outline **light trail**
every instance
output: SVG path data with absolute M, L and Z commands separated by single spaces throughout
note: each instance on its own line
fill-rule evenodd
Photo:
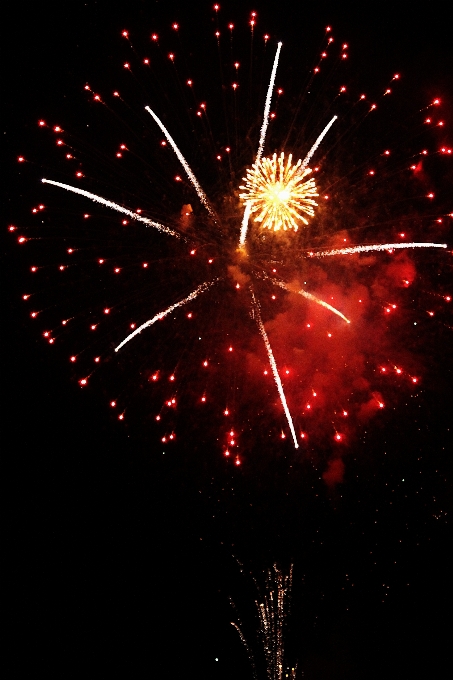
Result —
M 396 249 L 432 248 L 447 248 L 447 244 L 426 242 L 413 242 L 411 243 L 390 243 L 386 244 L 364 245 L 355 246 L 338 249 L 314 251 L 309 251 L 309 256 L 314 257 L 324 257 L 336 255 L 348 255 L 358 253 L 376 251 L 388 251 Z
M 170 306 L 165 310 L 157 314 L 151 319 L 144 323 L 130 334 L 115 348 L 115 352 L 118 352 L 122 347 L 145 329 L 153 325 L 155 322 L 164 318 L 173 311 L 194 299 L 207 290 L 219 280 L 215 279 L 210 282 L 205 282 L 199 286 L 185 298 Z
M 70 185 L 42 178 L 41 182 L 58 187 L 85 197 L 91 200 L 114 210 L 120 213 L 127 215 L 132 219 L 139 221 L 160 231 L 173 236 L 177 238 L 181 238 L 180 234 L 161 224 L 140 215 L 118 204 L 92 193 Z
M 269 361 L 280 398 L 286 417 L 293 438 L 295 449 L 299 448 L 299 446 L 296 435 L 291 415 L 288 406 L 276 363 L 272 350 L 261 316 L 259 303 L 256 299 L 253 291 L 251 291 L 253 308 L 255 313 L 255 319 L 264 342 L 267 352 Z
M 269 120 L 270 108 L 276 73 L 278 65 L 279 57 L 282 45 L 282 42 L 279 42 L 277 48 L 266 97 L 262 127 L 261 126 L 259 145 L 255 162 L 257 165 L 260 161 L 262 156 Z M 251 204 L 247 202 L 245 208 L 241 228 L 239 245 L 243 248 L 246 240 L 251 209 Z
M 349 324 L 351 323 L 349 319 L 337 309 L 328 303 L 322 300 L 314 295 L 303 289 L 297 290 L 293 290 L 286 284 L 284 282 L 273 279 L 267 278 L 272 281 L 273 284 L 278 286 L 289 292 L 295 293 L 302 296 L 311 301 L 316 303 L 321 306 L 329 310 L 341 318 L 347 323 Z
M 161 121 L 149 106 L 145 106 L 145 110 L 151 115 L 162 131 L 184 169 L 201 202 L 215 222 L 218 221 L 214 211 L 211 206 L 206 195 L 186 160 L 168 131 Z
M 319 136 L 316 140 L 314 144 L 311 148 L 303 161 L 301 165 L 301 170 L 307 167 L 307 166 L 320 144 L 332 125 L 337 120 L 338 116 L 335 115 L 326 126 Z
M 248 222 L 250 217 L 252 205 L 250 201 L 247 201 L 245 206 L 243 218 L 241 227 L 240 238 L 240 247 L 244 247 L 247 234 L 248 226 Z
M 260 137 L 258 150 L 255 163 L 258 163 L 261 159 L 267 130 L 269 121 L 270 108 L 275 79 L 282 43 L 283 42 L 279 42 L 274 60 L 272 71 L 265 102 L 264 117 L 260 133 Z

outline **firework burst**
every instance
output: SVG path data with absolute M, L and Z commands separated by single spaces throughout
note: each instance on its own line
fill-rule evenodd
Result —
M 345 86 L 334 91 L 325 116 L 322 104 L 317 122 L 308 130 L 304 121 L 302 141 L 293 120 L 304 119 L 303 103 L 287 106 L 294 123 L 280 129 L 274 107 L 283 90 L 275 86 L 283 44 L 277 43 L 265 97 L 257 98 L 261 113 L 242 137 L 238 125 L 239 78 L 231 83 L 231 98 L 221 100 L 227 132 L 215 136 L 221 114 L 208 115 L 209 102 L 198 99 L 187 108 L 190 126 L 200 125 L 191 154 L 183 153 L 171 128 L 173 110 L 160 106 L 169 119 L 156 115 L 157 106 L 143 105 L 139 119 L 144 139 L 151 139 L 152 165 L 147 162 L 130 126 L 131 142 L 118 144 L 117 162 L 134 157 L 143 171 L 140 177 L 123 167 L 112 184 L 120 187 L 121 200 L 90 190 L 104 179 L 84 169 L 75 138 L 58 126 L 52 128 L 68 163 L 76 162 L 75 175 L 79 183 L 41 179 L 51 190 L 58 188 L 100 207 L 104 212 L 82 214 L 86 222 L 96 220 L 96 228 L 75 228 L 65 233 L 67 263 L 59 264 L 59 271 L 83 272 L 68 281 L 66 291 L 90 280 L 82 296 L 61 294 L 61 299 L 50 304 L 45 297 L 30 315 L 45 319 L 65 301 L 69 308 L 62 320 L 43 328 L 43 336 L 53 345 L 68 327 L 83 328 L 99 336 L 69 356 L 72 364 L 87 366 L 77 381 L 85 388 L 103 365 L 118 356 L 117 377 L 111 381 L 109 401 L 121 420 L 128 420 L 130 384 L 138 372 L 140 384 L 155 388 L 153 404 L 160 402 L 152 417 L 163 426 L 161 441 L 166 444 L 176 439 L 177 421 L 174 415 L 182 403 L 196 408 L 213 404 L 206 418 L 210 423 L 225 419 L 219 427 L 222 453 L 240 465 L 247 432 L 252 438 L 265 424 L 266 436 L 286 438 L 287 429 L 296 448 L 318 432 L 340 445 L 355 428 L 384 407 L 383 376 L 404 377 L 413 386 L 418 383 L 417 363 L 398 348 L 395 330 L 382 317 L 390 318 L 405 302 L 403 292 L 415 282 L 416 270 L 410 251 L 446 249 L 445 239 L 414 239 L 420 224 L 446 221 L 445 213 L 425 215 L 419 206 L 391 215 L 382 194 L 388 193 L 388 178 L 409 171 L 418 176 L 425 155 L 450 154 L 450 149 L 412 151 L 417 161 L 409 168 L 402 154 L 391 172 L 384 167 L 394 153 L 386 148 L 343 171 L 335 154 L 347 138 L 367 122 L 378 106 L 362 95 L 344 105 Z M 131 109 L 116 89 L 109 104 L 87 84 L 86 93 L 111 114 L 114 102 Z M 195 97 L 193 81 L 176 68 L 174 51 L 164 57 L 173 68 L 178 90 L 184 82 Z M 211 188 L 203 154 L 205 147 L 218 164 L 216 181 Z M 138 79 L 139 68 L 150 70 L 150 59 L 141 57 L 141 65 L 125 62 L 124 71 Z M 434 200 L 431 190 L 421 197 L 419 187 L 413 203 Z M 329 27 L 321 60 L 326 58 L 333 39 Z M 88 276 L 88 259 L 105 273 Z M 136 208 L 127 198 L 127 185 L 134 203 L 146 200 L 148 209 Z M 54 263 L 34 264 L 31 272 L 48 271 Z M 151 185 L 159 197 L 151 208 L 147 194 Z M 123 232 L 107 214 L 121 213 Z M 310 71 L 310 88 L 320 72 L 318 65 Z M 41 203 L 31 211 L 39 216 L 47 208 Z M 378 208 L 383 208 L 387 220 L 378 222 Z M 345 199 L 355 191 L 357 198 L 355 206 Z M 271 156 L 264 153 L 268 146 L 280 149 Z M 21 243 L 35 239 L 28 234 L 18 237 Z M 409 180 L 405 174 L 399 185 L 405 190 Z M 340 61 L 347 55 L 347 45 L 341 46 Z M 90 367 L 84 360 L 90 353 L 94 354 Z M 157 34 L 152 33 L 151 42 L 158 46 Z M 241 65 L 233 60 L 235 77 Z M 282 415 L 288 427 L 277 424 Z M 280 130 L 290 130 L 285 141 Z M 195 329 L 184 324 L 197 320 Z M 127 31 L 122 35 L 132 47 Z M 153 281 L 142 278 L 153 272 Z
M 243 201 L 250 204 L 250 214 L 256 222 L 261 223 L 262 228 L 275 231 L 292 229 L 297 232 L 300 223 L 309 224 L 304 214 L 314 216 L 314 208 L 317 204 L 314 198 L 318 196 L 315 179 L 305 179 L 312 171 L 308 168 L 301 169 L 302 162 L 300 158 L 294 166 L 292 162 L 292 154 L 288 156 L 286 164 L 283 151 L 277 159 L 277 153 L 271 158 L 265 158 L 256 163 L 247 172 L 244 186 L 239 187 L 245 191 L 239 195 Z

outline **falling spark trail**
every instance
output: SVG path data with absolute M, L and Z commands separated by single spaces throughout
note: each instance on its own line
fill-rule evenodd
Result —
M 350 320 L 338 310 L 334 307 L 328 303 L 320 299 L 314 295 L 308 292 L 303 289 L 297 291 L 293 290 L 286 284 L 284 282 L 273 279 L 270 279 L 274 284 L 279 286 L 285 290 L 295 293 L 299 294 L 307 299 L 316 303 L 329 310 L 335 314 L 343 319 L 346 323 L 351 324 Z
M 388 251 L 396 249 L 425 248 L 447 248 L 447 244 L 424 242 L 414 242 L 410 243 L 390 243 L 386 244 L 364 245 L 343 248 L 324 251 L 311 251 L 308 256 L 319 257 L 323 257 L 337 255 L 346 255 L 364 252 L 377 251 Z
M 44 183 L 59 187 L 69 191 L 86 197 L 93 201 L 101 204 L 116 211 L 129 216 L 132 219 L 139 221 L 160 231 L 173 236 L 177 238 L 181 238 L 180 234 L 161 224 L 141 216 L 122 206 L 92 193 L 73 186 L 42 178 L 41 182 Z
M 283 408 L 286 416 L 287 420 L 293 439 L 295 448 L 299 448 L 295 431 L 291 415 L 287 404 L 286 399 L 276 363 L 268 337 L 261 318 L 259 303 L 256 299 L 252 290 L 252 301 L 258 327 L 266 348 L 270 364 Z
M 242 631 L 238 624 L 231 622 L 231 625 L 235 628 L 239 635 L 240 639 L 246 650 L 248 654 L 252 669 L 254 680 L 257 680 L 257 676 L 256 671 L 255 664 L 252 652 Z
M 245 208 L 241 227 L 240 240 L 240 246 L 244 246 L 247 234 L 248 222 L 250 217 L 251 209 L 252 205 L 250 201 L 247 201 Z
M 155 322 L 164 318 L 174 310 L 179 307 L 189 302 L 194 299 L 200 294 L 206 291 L 219 280 L 215 279 L 210 282 L 205 282 L 199 286 L 185 298 L 170 306 L 165 310 L 157 314 L 151 319 L 144 323 L 130 334 L 115 348 L 115 352 L 117 352 L 129 341 L 138 334 L 155 323 Z
M 257 164 L 261 159 L 267 130 L 269 121 L 270 108 L 273 88 L 274 88 L 275 79 L 282 43 L 283 42 L 279 42 L 274 60 L 271 76 L 266 97 L 263 122 L 261 127 L 259 145 L 256 160 Z
M 278 65 L 279 57 L 282 45 L 282 42 L 279 42 L 277 48 L 270 79 L 265 104 L 263 122 L 261 127 L 259 145 L 255 162 L 257 165 L 260 161 L 262 156 L 269 120 L 270 108 L 276 73 Z M 244 247 L 246 239 L 251 208 L 251 204 L 247 202 L 244 212 L 241 229 L 239 245 Z
M 301 170 L 303 170 L 308 164 L 325 136 L 337 118 L 336 114 L 327 125 L 316 140 L 314 144 L 306 156 L 301 165 Z
M 216 223 L 217 222 L 217 218 L 211 206 L 205 193 L 201 187 L 198 181 L 184 157 L 171 136 L 163 124 L 149 106 L 145 106 L 145 110 L 151 115 L 162 131 L 184 169 L 200 200 Z

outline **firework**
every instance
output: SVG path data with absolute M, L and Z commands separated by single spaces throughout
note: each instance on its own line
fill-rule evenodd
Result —
M 329 160 L 346 134 L 351 134 L 341 102 L 346 87 L 339 90 L 311 130 L 292 124 L 284 141 L 274 110 L 280 91 L 276 86 L 282 43 L 276 45 L 264 102 L 258 98 L 248 153 L 241 149 L 241 132 L 237 130 L 238 82 L 232 83 L 231 100 L 222 103 L 228 127 L 220 150 L 215 151 L 219 180 L 209 186 L 210 171 L 205 171 L 204 150 L 215 148 L 218 117 L 209 118 L 204 100 L 188 110 L 192 127 L 199 123 L 200 140 L 191 156 L 172 128 L 172 110 L 157 116 L 158 104 L 142 102 L 140 123 L 155 142 L 153 157 L 166 153 L 162 167 L 145 166 L 145 194 L 150 185 L 162 198 L 145 211 L 124 199 L 111 200 L 96 192 L 49 178 L 41 181 L 50 188 L 58 188 L 122 215 L 123 234 L 99 213 L 94 231 L 85 226 L 73 239 L 84 239 L 90 246 L 66 248 L 67 256 L 109 247 L 108 256 L 97 252 L 94 261 L 125 282 L 122 294 L 101 274 L 97 309 L 93 307 L 94 293 L 88 288 L 84 303 L 73 304 L 61 323 L 65 328 L 85 324 L 93 332 L 102 325 L 107 344 L 93 358 L 99 366 L 117 354 L 129 369 L 133 356 L 145 357 L 141 365 L 155 361 L 153 368 L 139 368 L 140 379 L 158 385 L 167 374 L 172 393 L 162 390 L 156 421 L 167 423 L 162 442 L 175 438 L 172 414 L 185 395 L 188 401 L 207 404 L 215 394 L 219 413 L 228 418 L 223 453 L 240 464 L 238 437 L 245 427 L 230 426 L 232 416 L 238 424 L 243 401 L 253 410 L 280 408 L 296 449 L 307 436 L 308 422 L 327 423 L 332 441 L 341 443 L 352 426 L 345 425 L 352 411 L 361 423 L 384 406 L 381 383 L 383 374 L 406 375 L 414 386 L 418 381 L 415 362 L 408 358 L 409 369 L 401 369 L 399 356 L 407 357 L 391 343 L 392 330 L 380 324 L 379 315 L 391 315 L 404 301 L 401 293 L 415 281 L 415 266 L 408 253 L 412 251 L 446 249 L 444 240 L 411 240 L 398 230 L 400 241 L 394 241 L 402 214 L 376 236 L 375 223 L 367 216 L 384 204 L 380 194 L 356 211 L 344 199 L 358 189 L 357 168 L 339 173 L 340 161 Z M 69 163 L 78 155 L 75 145 L 58 125 L 54 127 L 58 148 L 64 148 Z M 186 372 L 171 342 L 171 324 L 185 341 Z M 141 149 L 131 143 L 119 145 L 116 158 L 134 157 L 142 164 Z M 376 108 L 360 95 L 349 111 L 366 106 L 358 121 L 361 126 Z M 142 273 L 154 272 L 153 280 L 137 287 L 132 277 L 139 266 Z M 62 333 L 53 325 L 43 331 L 44 337 L 53 344 Z M 121 182 L 130 182 L 134 204 L 140 184 L 123 172 Z M 181 321 L 197 317 L 200 331 L 181 329 Z M 149 240 L 130 230 L 129 221 L 148 228 Z M 125 403 L 118 417 L 125 420 L 126 400 L 118 389 L 111 404 Z M 166 318 L 163 341 L 161 347 L 155 322 Z M 51 305 L 44 303 L 31 314 L 42 319 Z M 85 387 L 95 370 L 89 367 L 78 381 Z M 414 221 L 422 219 L 419 210 L 406 231 L 415 237 Z M 75 175 L 80 182 L 96 182 L 86 179 L 80 165 Z M 77 271 L 73 263 L 59 265 L 59 271 Z M 231 357 L 231 368 L 220 370 L 225 355 Z M 362 184 L 377 173 L 373 167 L 364 174 Z M 70 355 L 71 362 L 78 365 L 82 350 Z M 391 154 L 387 149 L 380 154 L 382 167 Z M 85 86 L 95 103 L 104 99 Z M 173 365 L 167 365 L 164 349 L 168 349 Z M 176 174 L 169 190 L 170 176 L 182 168 L 183 175 Z M 47 209 L 42 205 L 32 209 L 36 215 Z M 33 273 L 51 265 L 33 265 Z M 191 310 L 182 317 L 181 308 L 189 306 Z M 266 156 L 267 146 L 279 149 Z M 174 68 L 175 56 L 172 51 L 168 57 Z M 334 104 L 340 110 L 334 115 L 329 111 Z M 126 73 L 133 71 L 130 62 L 125 63 Z M 300 127 L 304 139 L 293 136 Z M 360 199 L 372 191 L 366 185 Z M 273 379 L 272 387 L 265 384 L 269 374 Z M 116 90 L 113 96 L 119 102 L 124 101 Z M 84 213 L 87 224 L 94 216 Z M 19 242 L 34 240 L 21 235 Z M 183 79 L 177 71 L 178 88 Z M 107 300 L 117 294 L 117 303 Z M 251 423 L 250 411 L 243 415 Z M 193 89 L 192 78 L 185 81 Z
M 312 171 L 307 168 L 301 169 L 302 161 L 298 160 L 296 164 L 292 165 L 292 154 L 285 163 L 283 151 L 278 158 L 276 153 L 271 159 L 265 158 L 254 164 L 251 169 L 247 171 L 246 184 L 240 187 L 245 193 L 240 194 L 240 198 L 246 203 L 250 205 L 250 214 L 258 213 L 254 218 L 255 222 L 260 222 L 263 228 L 275 231 L 293 229 L 297 231 L 300 222 L 309 224 L 303 213 L 314 216 L 314 208 L 317 204 L 314 198 L 318 195 L 314 178 L 305 179 Z
M 264 587 L 260 589 L 256 582 L 258 599 L 254 600 L 259 621 L 258 632 L 265 661 L 266 673 L 268 680 L 280 680 L 284 677 L 295 678 L 297 667 L 290 667 L 285 658 L 285 641 L 284 637 L 291 596 L 293 569 L 292 564 L 287 575 L 274 564 L 272 569 L 267 570 Z M 237 631 L 243 644 L 246 648 L 256 677 L 255 662 L 251 648 L 242 629 L 242 623 L 231 622 L 233 626 Z

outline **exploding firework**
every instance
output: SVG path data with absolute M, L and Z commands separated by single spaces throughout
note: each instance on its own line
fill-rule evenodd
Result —
M 410 311 L 414 288 L 420 288 L 417 252 L 437 258 L 446 248 L 446 223 L 450 218 L 444 206 L 433 210 L 434 192 L 428 187 L 432 159 L 451 155 L 451 149 L 435 140 L 425 149 L 415 138 L 370 148 L 372 119 L 383 104 L 337 83 L 334 76 L 349 54 L 346 43 L 337 52 L 329 26 L 321 56 L 309 71 L 308 83 L 285 106 L 277 80 L 283 48 L 265 36 L 262 54 L 251 59 L 248 79 L 241 79 L 242 63 L 233 56 L 245 50 L 234 39 L 230 24 L 231 45 L 225 50 L 219 29 L 213 39 L 221 61 L 218 76 L 209 65 L 204 97 L 196 91 L 195 65 L 182 63 L 185 55 L 165 48 L 172 41 L 153 34 L 143 57 L 125 30 L 122 36 L 133 58 L 123 63 L 124 90 L 101 96 L 88 84 L 84 87 L 93 107 L 99 105 L 113 127 L 106 136 L 100 113 L 94 113 L 94 140 L 88 145 L 60 125 L 38 124 L 56 135 L 56 146 L 66 166 L 55 164 L 59 179 L 44 178 L 46 201 L 31 208 L 43 224 L 22 231 L 18 241 L 35 243 L 33 275 L 42 278 L 36 293 L 22 296 L 33 303 L 32 318 L 43 319 L 43 337 L 51 344 L 75 343 L 69 357 L 80 385 L 86 387 L 101 377 L 111 405 L 121 421 L 155 420 L 164 445 L 176 440 L 180 410 L 199 432 L 206 422 L 212 433 L 200 436 L 218 439 L 223 455 L 239 466 L 248 444 L 259 436 L 272 440 L 289 436 L 294 446 L 323 441 L 339 445 L 350 439 L 355 429 L 384 408 L 388 393 L 392 404 L 396 386 L 417 390 L 422 365 L 408 349 L 406 327 L 420 325 L 420 311 Z M 443 289 L 423 315 L 441 317 L 450 297 Z M 55 263 L 57 248 L 43 234 L 54 235 L 56 223 L 63 261 Z M 54 270 L 67 278 L 60 285 L 47 285 Z M 355 139 L 361 139 L 359 158 L 353 159 L 350 150 Z M 321 73 L 330 58 L 335 64 L 324 82 Z M 439 99 L 426 103 L 428 111 L 438 111 Z M 379 98 L 388 100 L 392 88 L 384 87 Z M 318 86 L 319 96 L 314 107 L 310 99 Z M 255 72 L 266 73 L 266 87 L 257 76 Z M 94 149 L 103 143 L 109 151 Z M 129 139 L 117 142 L 120 133 Z
M 309 224 L 303 213 L 314 216 L 314 208 L 317 204 L 313 197 L 318 196 L 314 179 L 304 179 L 312 171 L 307 168 L 301 169 L 302 161 L 300 160 L 293 166 L 291 153 L 285 163 L 283 151 L 277 160 L 277 153 L 270 159 L 266 158 L 253 165 L 252 169 L 247 171 L 246 184 L 239 188 L 245 191 L 240 197 L 246 205 L 250 204 L 250 216 L 260 213 L 253 218 L 257 222 L 262 223 L 262 227 L 275 231 L 293 229 L 297 231 L 300 223 Z

